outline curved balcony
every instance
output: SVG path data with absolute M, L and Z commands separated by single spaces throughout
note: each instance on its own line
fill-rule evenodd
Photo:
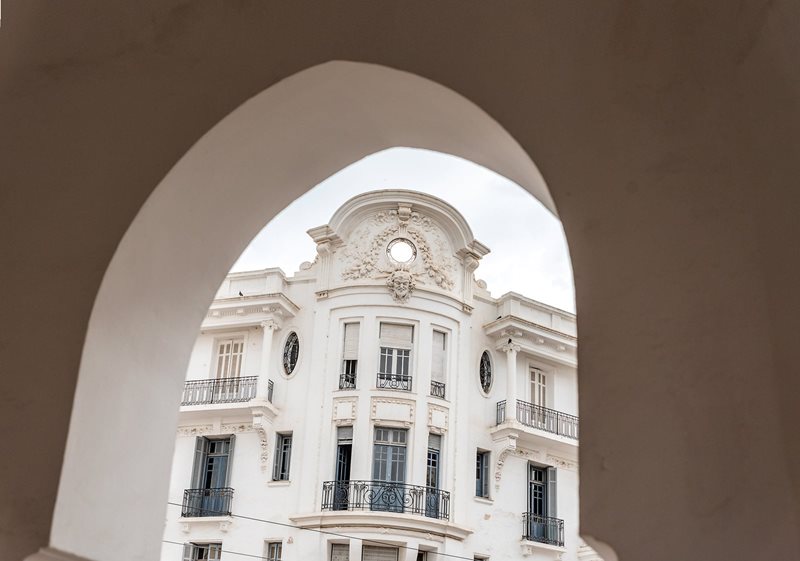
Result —
M 383 373 L 378 373 L 376 380 L 376 387 L 380 389 L 390 389 L 404 391 L 412 391 L 412 376 L 410 375 Z
M 413 514 L 443 520 L 449 520 L 450 512 L 450 492 L 428 487 L 381 481 L 367 481 L 351 480 L 349 481 L 328 481 L 323 483 L 321 509 L 339 511 L 367 510 L 372 511 Z

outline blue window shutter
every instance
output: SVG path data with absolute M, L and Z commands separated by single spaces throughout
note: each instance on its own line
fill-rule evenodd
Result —
M 205 468 L 208 441 L 205 437 L 200 436 L 196 438 L 192 475 L 191 488 L 202 488 L 203 473 Z
M 547 516 L 552 517 L 557 517 L 557 476 L 555 467 L 547 467 Z
M 225 480 L 225 487 L 230 487 L 232 467 L 233 467 L 233 463 L 234 447 L 236 438 L 234 434 L 229 437 L 228 457 L 227 464 L 227 468 Z

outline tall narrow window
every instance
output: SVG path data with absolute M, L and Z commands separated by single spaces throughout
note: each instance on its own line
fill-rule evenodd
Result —
M 354 389 L 356 386 L 356 382 L 358 355 L 358 348 L 360 329 L 360 323 L 348 323 L 344 325 L 344 342 L 342 371 L 340 375 L 339 389 Z
M 292 439 L 292 433 L 276 433 L 276 446 L 275 461 L 273 471 L 273 480 L 277 481 L 282 480 L 289 480 Z
M 431 395 L 436 397 L 445 398 L 446 381 L 446 334 L 440 331 L 433 331 L 432 338 L 432 353 L 431 376 Z
M 547 543 L 560 544 L 563 539 L 561 521 L 556 519 L 556 469 L 551 467 L 541 467 L 530 464 L 528 474 L 528 510 L 525 517 L 526 521 L 526 539 Z
M 399 548 L 383 547 L 364 545 L 362 551 L 362 561 L 398 561 L 399 555 Z
M 349 498 L 351 493 L 350 484 L 350 477 L 352 453 L 353 433 L 353 426 L 347 427 L 339 427 L 337 430 L 337 449 L 333 503 L 333 510 L 347 510 L 349 505 Z
M 266 547 L 267 552 L 266 561 L 282 561 L 282 542 L 269 542 Z
M 441 436 L 436 434 L 429 434 L 428 443 L 426 469 L 426 496 L 425 515 L 432 518 L 439 518 L 441 513 L 441 493 L 439 488 L 440 482 L 441 458 Z
M 220 543 L 185 543 L 183 551 L 183 561 L 214 561 L 219 560 L 221 556 L 222 544 Z
M 216 378 L 231 378 L 240 376 L 244 345 L 243 338 L 220 340 L 217 346 L 217 355 Z
M 385 428 L 376 428 L 373 456 L 373 493 L 371 499 L 371 509 L 395 512 L 404 512 L 404 489 L 406 466 L 406 453 L 407 431 L 403 429 Z
M 475 493 L 477 497 L 489 498 L 489 452 L 478 450 L 476 457 L 476 489 Z
M 182 516 L 189 517 L 229 515 L 233 489 L 229 489 L 230 479 L 230 460 L 232 456 L 235 437 L 231 436 L 226 438 L 215 438 L 197 437 L 196 441 L 194 463 L 192 477 L 192 488 L 185 490 Z
M 377 378 L 377 387 L 410 391 L 412 387 L 412 378 L 410 374 L 410 360 L 413 341 L 413 326 L 384 323 L 380 323 L 380 351 L 379 372 Z
M 531 402 L 535 405 L 543 407 L 547 407 L 546 394 L 546 374 L 537 368 L 531 368 L 530 372 L 531 392 Z

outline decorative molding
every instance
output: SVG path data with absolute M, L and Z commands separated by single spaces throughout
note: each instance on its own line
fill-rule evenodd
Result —
M 252 423 L 236 423 L 232 424 L 222 424 L 220 428 L 221 432 L 225 434 L 230 434 L 250 432 L 254 432 L 254 427 Z
M 547 454 L 546 459 L 546 463 L 555 467 L 572 471 L 577 471 L 578 467 L 578 463 L 577 461 L 565 458 L 551 454 Z
M 511 433 L 495 441 L 495 446 L 494 450 L 495 458 L 495 468 L 494 472 L 495 488 L 499 490 L 502 474 L 502 470 L 505 463 L 509 456 L 519 457 L 528 460 L 543 461 L 545 457 L 544 453 L 539 450 L 533 449 L 526 449 L 518 446 L 519 434 Z
M 269 469 L 269 445 L 267 428 L 267 424 L 272 424 L 268 422 L 266 423 L 263 421 L 267 420 L 263 414 L 254 414 L 251 426 L 258 436 L 260 448 L 259 459 L 260 468 L 262 472 L 267 472 Z
M 207 434 L 215 434 L 215 429 L 213 424 L 203 424 L 201 425 L 195 425 L 179 426 L 177 430 L 177 436 L 203 436 Z
M 338 426 L 353 425 L 357 417 L 357 410 L 358 398 L 354 397 L 347 397 L 343 398 L 333 398 L 332 417 L 333 422 Z M 339 405 L 350 406 L 350 411 L 349 415 L 339 416 L 338 417 Z
M 216 524 L 219 531 L 225 533 L 227 533 L 230 527 L 233 522 L 233 518 L 229 516 L 212 516 L 210 517 L 199 517 L 183 518 L 179 519 L 182 532 L 186 534 L 190 533 L 193 525 L 212 525 Z
M 377 398 L 373 397 L 371 401 L 371 420 L 376 422 L 401 423 L 404 427 L 408 428 L 412 426 L 415 418 L 415 409 L 416 403 L 414 399 L 391 398 Z M 405 405 L 408 409 L 408 415 L 406 419 L 394 418 L 385 418 L 378 415 L 378 406 L 382 404 L 387 405 Z
M 449 425 L 449 412 L 448 408 L 441 406 L 428 403 L 428 426 L 431 432 L 442 434 L 448 431 Z M 434 413 L 440 413 L 444 416 L 444 421 L 442 425 L 436 424 L 434 420 Z

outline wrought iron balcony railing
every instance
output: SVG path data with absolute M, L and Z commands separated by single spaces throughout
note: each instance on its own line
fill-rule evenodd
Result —
M 366 510 L 415 514 L 438 519 L 449 520 L 450 493 L 435 488 L 380 481 L 328 481 L 323 483 L 321 510 Z
M 384 373 L 378 373 L 377 375 L 376 388 L 393 389 L 405 391 L 411 391 L 412 387 L 412 375 L 407 375 Z
M 564 547 L 564 521 L 561 519 L 537 515 L 526 511 L 523 515 L 523 539 L 551 545 Z
M 267 398 L 268 402 L 272 403 L 273 401 L 274 388 L 274 384 L 273 380 L 269 380 L 268 383 L 268 387 Z
M 181 516 L 188 517 L 231 516 L 231 504 L 234 489 L 230 488 L 209 488 L 207 489 L 186 489 L 184 493 Z
M 523 401 L 517 400 L 516 407 L 516 420 L 524 425 L 577 440 L 579 436 L 579 417 Z M 498 425 L 506 421 L 506 400 L 497 402 L 496 421 Z
M 430 395 L 436 397 L 444 399 L 445 395 L 446 386 L 444 382 L 431 381 Z
M 181 405 L 191 405 L 244 402 L 251 400 L 256 396 L 258 377 L 237 377 L 235 378 L 221 378 L 209 380 L 201 380 L 189 381 L 185 383 Z
M 356 389 L 356 373 L 352 373 L 341 373 L 339 380 L 339 389 Z

